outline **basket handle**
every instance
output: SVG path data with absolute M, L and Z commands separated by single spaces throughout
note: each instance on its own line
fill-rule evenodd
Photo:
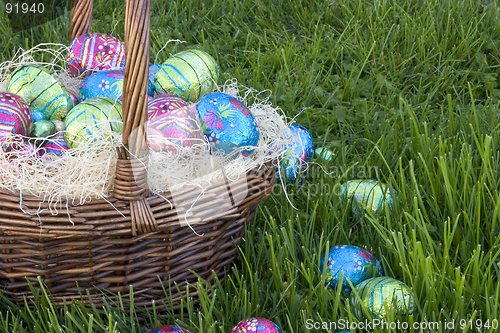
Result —
M 150 0 L 126 0 L 125 27 L 125 70 L 122 100 L 123 128 L 122 137 L 122 146 L 118 148 L 118 157 L 113 194 L 116 198 L 130 202 L 130 212 L 132 220 L 132 231 L 135 236 L 136 230 L 142 233 L 146 232 L 157 231 L 158 227 L 146 199 L 147 191 L 147 174 L 146 167 L 148 159 L 148 149 L 146 143 L 146 124 L 147 118 L 149 54 L 150 42 Z M 82 34 L 90 32 L 93 0 L 74 0 L 69 36 L 71 42 Z

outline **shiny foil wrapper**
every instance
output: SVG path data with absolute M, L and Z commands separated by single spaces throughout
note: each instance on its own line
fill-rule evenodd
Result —
M 281 162 L 284 172 L 279 173 L 277 172 L 279 178 L 281 174 L 288 183 L 295 182 L 300 172 L 306 170 L 307 164 L 314 154 L 314 150 L 313 139 L 311 133 L 301 125 L 296 124 L 289 126 L 289 131 L 285 131 L 283 135 L 285 139 L 291 139 L 289 144 L 284 146 L 284 153 L 281 158 Z
M 27 103 L 20 96 L 6 92 L 0 92 L 0 144 L 3 151 L 5 152 L 9 151 L 13 148 L 15 148 L 14 136 L 19 135 L 28 136 L 32 125 L 32 117 L 30 109 Z
M 49 73 L 45 69 L 33 66 L 25 66 L 14 72 L 9 78 L 7 84 L 7 91 L 19 95 L 29 104 L 32 111 L 38 111 L 43 112 L 46 120 L 62 120 L 73 106 L 73 103 L 69 94 L 65 87 L 54 77 Z
M 124 77 L 124 70 L 107 70 L 103 71 L 97 72 L 89 76 L 82 84 L 80 88 L 80 100 L 82 101 L 96 97 L 108 97 L 114 100 L 122 100 Z M 151 97 L 153 94 L 153 87 L 150 81 L 148 92 Z
M 159 327 L 152 330 L 151 331 L 150 333 L 188 333 L 190 332 L 186 329 L 176 325 L 165 325 L 160 327 Z
M 118 133 L 121 132 L 123 126 L 122 115 L 122 109 L 120 104 L 109 98 L 105 97 L 96 97 L 80 103 L 72 109 L 65 119 L 65 128 L 64 139 L 70 148 L 76 148 L 83 144 L 87 145 L 95 141 L 95 136 L 104 128 L 111 130 Z
M 348 280 L 355 286 L 370 278 L 383 275 L 381 264 L 372 254 L 367 251 L 355 246 L 345 245 L 340 245 L 331 248 L 326 256 L 326 269 L 328 276 L 327 282 L 330 288 L 336 290 L 340 280 L 340 276 L 343 271 L 342 290 L 347 293 L 351 293 L 351 287 Z M 325 255 L 322 255 L 320 262 L 320 272 L 322 272 L 325 264 Z
M 391 207 L 392 201 L 392 195 L 387 185 L 374 180 L 368 180 L 365 179 L 361 180 L 352 180 L 347 182 L 341 186 L 342 196 L 343 199 L 349 201 L 353 211 L 357 215 L 362 214 L 363 210 L 374 213 L 378 213 L 384 202 L 387 202 L 389 207 Z
M 241 333 L 254 332 L 256 331 L 260 333 L 282 333 L 280 327 L 270 320 L 265 318 L 257 317 L 251 317 L 253 318 L 242 319 L 231 331 L 231 333 Z
M 86 33 L 76 38 L 71 45 L 66 60 L 70 71 L 77 77 L 81 76 L 86 77 L 97 71 L 116 69 L 125 69 L 125 48 L 123 43 L 118 39 L 112 36 L 98 33 Z
M 196 143 L 202 143 L 202 135 L 200 127 L 196 121 L 188 111 L 187 103 L 182 99 L 174 95 L 165 94 L 152 99 L 148 104 L 148 126 L 161 132 L 163 137 L 167 139 L 170 143 L 166 147 L 169 151 L 174 152 L 183 147 L 189 147 Z
M 247 156 L 253 152 L 259 140 L 260 132 L 255 118 L 241 101 L 225 93 L 212 93 L 204 95 L 196 107 L 196 116 L 203 132 L 207 140 L 212 144 L 216 151 L 219 151 L 225 154 L 234 154 L 234 150 L 238 149 L 243 156 Z M 249 148 L 239 149 L 241 147 L 247 147 Z
M 156 72 L 154 79 L 154 89 L 158 94 L 165 93 L 177 95 L 187 101 L 193 102 L 198 100 L 204 95 L 213 91 L 218 83 L 220 72 L 219 66 L 211 56 L 205 52 L 200 50 L 187 50 L 174 55 L 163 64 L 159 65 L 159 68 L 149 69 Z
M 392 277 L 377 277 L 366 280 L 356 286 L 356 291 L 360 298 L 356 297 L 355 293 L 351 293 L 350 300 L 353 307 L 357 315 L 362 315 L 362 304 L 377 318 L 383 318 L 387 313 L 387 309 L 393 308 L 397 314 L 407 314 L 412 312 L 414 307 L 414 296 L 412 290 L 404 283 L 393 278 Z
M 62 156 L 65 150 L 69 149 L 69 148 L 64 138 L 64 134 L 62 133 L 56 133 L 55 135 L 49 138 L 51 140 L 46 143 L 44 147 L 43 154 L 45 156 L 52 156 L 57 158 L 58 157 Z

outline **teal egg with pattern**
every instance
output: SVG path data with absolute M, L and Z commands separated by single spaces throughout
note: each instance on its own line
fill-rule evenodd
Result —
M 206 52 L 194 49 L 184 51 L 176 54 L 157 67 L 150 68 L 150 72 L 154 73 L 154 88 L 157 94 L 167 93 L 176 95 L 187 101 L 193 102 L 198 100 L 204 95 L 213 91 L 217 85 L 220 74 L 220 68 L 214 59 Z
M 369 252 L 356 246 L 346 245 L 338 245 L 331 248 L 326 256 L 326 269 L 328 276 L 326 283 L 335 290 L 339 284 L 341 274 L 343 274 L 342 290 L 347 293 L 351 293 L 351 287 L 349 281 L 355 286 L 368 279 L 373 277 L 382 276 L 383 274 L 381 263 Z M 322 255 L 320 262 L 320 272 L 322 272 L 325 265 L 325 255 Z
M 414 296 L 412 291 L 407 285 L 400 281 L 390 277 L 382 276 L 384 277 L 375 277 L 364 281 L 355 287 L 359 298 L 353 293 L 351 293 L 350 300 L 357 316 L 362 316 L 362 306 L 366 307 L 376 318 L 382 318 L 387 315 L 388 311 L 393 308 L 396 314 L 407 314 L 412 312 L 414 307 Z
M 117 133 L 121 132 L 123 126 L 122 115 L 122 109 L 121 105 L 110 98 L 106 97 L 96 97 L 82 102 L 73 108 L 67 116 L 64 123 L 65 127 L 64 139 L 70 148 L 80 147 L 82 145 L 88 145 L 97 140 L 97 136 L 102 137 L 103 132 L 112 131 Z
M 7 82 L 7 91 L 20 96 L 30 105 L 31 111 L 38 111 L 42 112 L 47 120 L 62 120 L 73 106 L 70 95 L 66 88 L 54 77 L 49 73 L 46 69 L 34 66 L 26 66 L 20 68 L 11 75 Z

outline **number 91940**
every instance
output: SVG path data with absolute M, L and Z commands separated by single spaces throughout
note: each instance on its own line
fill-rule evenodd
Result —
M 36 14 L 43 13 L 45 8 L 43 3 L 35 3 L 31 4 L 25 3 L 21 3 L 17 2 L 13 3 L 6 2 L 5 5 L 6 12 L 9 14 L 32 14 L 30 15 Z

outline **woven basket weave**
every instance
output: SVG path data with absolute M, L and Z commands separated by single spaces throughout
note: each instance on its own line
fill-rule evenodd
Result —
M 201 191 L 199 186 L 187 186 L 174 193 L 166 192 L 163 196 L 149 195 L 147 188 L 147 172 L 143 162 L 148 159 L 144 126 L 146 122 L 149 55 L 150 0 L 126 0 L 125 28 L 126 65 L 123 92 L 123 145 L 119 148 L 113 194 L 110 198 L 93 200 L 82 205 L 75 205 L 68 201 L 57 204 L 57 212 L 41 198 L 27 195 L 20 196 L 7 190 L 0 190 L 0 291 L 12 301 L 20 303 L 33 297 L 28 284 L 38 287 L 38 276 L 48 286 L 56 304 L 70 303 L 74 297 L 89 304 L 89 299 L 80 295 L 90 294 L 94 305 L 103 306 L 99 293 L 104 289 L 127 297 L 131 285 L 134 291 L 134 305 L 151 308 L 152 300 L 161 300 L 177 309 L 188 285 L 197 283 L 199 276 L 212 283 L 214 273 L 223 281 L 227 266 L 232 264 L 237 246 L 241 241 L 245 223 L 253 218 L 258 203 L 270 194 L 276 182 L 275 166 L 266 164 L 235 180 L 225 179 Z M 71 18 L 70 42 L 90 29 L 93 0 L 75 0 Z M 162 302 L 156 301 L 156 309 L 162 309 Z M 165 301 L 165 287 L 171 298 Z M 190 296 L 196 296 L 191 287 Z

